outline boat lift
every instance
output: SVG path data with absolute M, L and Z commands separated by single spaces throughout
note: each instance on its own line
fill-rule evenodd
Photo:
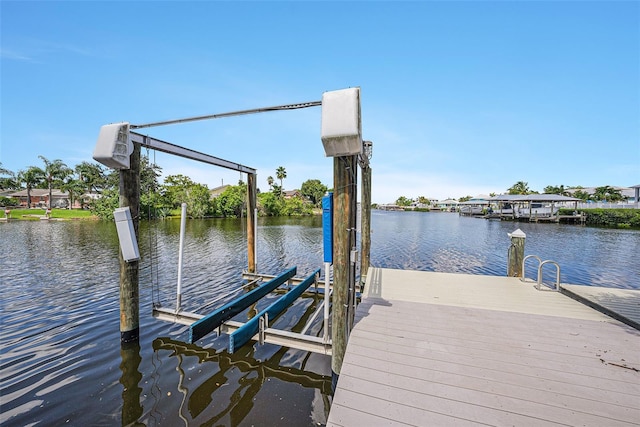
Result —
M 182 204 L 182 210 L 179 249 L 177 289 L 177 297 L 175 309 L 154 306 L 152 315 L 160 320 L 187 325 L 190 329 L 189 343 L 194 343 L 217 329 L 219 335 L 223 333 L 229 333 L 229 352 L 233 353 L 235 349 L 243 345 L 253 338 L 261 344 L 270 343 L 328 355 L 331 355 L 331 341 L 329 337 L 329 312 L 331 283 L 327 280 L 331 269 L 325 268 L 325 281 L 320 281 L 320 268 L 305 278 L 296 278 L 297 267 L 293 267 L 277 276 L 264 275 L 247 271 L 243 273 L 243 279 L 249 279 L 251 285 L 270 279 L 251 291 L 205 315 L 182 310 L 182 266 L 186 212 L 186 204 Z M 324 290 L 324 300 L 301 333 L 280 330 L 269 327 L 269 318 L 274 319 L 315 283 L 316 291 L 319 285 L 324 289 L 328 283 L 329 291 Z M 141 135 L 133 132 L 131 138 L 142 146 L 231 169 L 255 175 L 254 169 Z M 286 283 L 288 292 L 246 323 L 230 320 L 263 297 L 279 288 Z M 322 309 L 324 313 L 324 333 L 321 338 L 305 334 Z M 257 251 L 257 208 L 253 213 L 253 236 L 254 270 Z
M 331 285 L 327 279 L 330 271 L 327 265 L 325 281 L 320 281 L 320 268 L 305 278 L 296 278 L 297 267 L 293 267 L 276 276 L 244 272 L 243 278 L 249 280 L 249 284 L 255 284 L 268 278 L 268 281 L 243 295 L 225 304 L 206 315 L 184 311 L 181 306 L 182 298 L 181 286 L 183 249 L 185 232 L 186 204 L 183 203 L 179 245 L 177 296 L 175 309 L 153 306 L 153 316 L 161 320 L 189 326 L 189 342 L 193 344 L 217 329 L 219 336 L 223 333 L 229 334 L 228 352 L 232 353 L 252 339 L 262 344 L 269 343 L 327 355 L 331 355 L 331 342 L 329 338 L 329 308 Z M 273 319 L 283 312 L 312 285 L 314 283 L 317 294 L 319 283 L 323 286 L 324 300 L 299 334 L 269 327 L 269 319 Z M 286 293 L 245 323 L 230 320 L 264 297 L 285 285 Z M 324 311 L 324 333 L 322 337 L 311 336 L 306 333 L 321 311 Z M 325 229 L 329 229 L 331 224 L 325 221 Z M 330 252 L 329 248 L 324 252 Z
M 249 292 L 218 308 L 207 315 L 161 307 L 154 307 L 153 316 L 161 320 L 190 326 L 189 342 L 194 343 L 215 330 L 220 334 L 225 333 L 229 334 L 228 352 L 232 353 L 238 348 L 253 339 L 261 344 L 269 343 L 327 355 L 331 355 L 331 342 L 319 337 L 306 334 L 310 326 L 328 301 L 329 292 L 325 292 L 325 300 L 307 323 L 300 334 L 269 327 L 269 320 L 278 316 L 313 284 L 318 285 L 320 272 L 320 268 L 304 279 L 294 278 L 297 268 L 293 267 Z M 263 297 L 286 284 L 287 292 L 266 308 L 246 322 L 230 320 L 235 316 L 243 311 Z M 296 285 L 289 283 L 291 281 L 299 281 Z M 325 318 L 325 328 L 329 319 Z M 255 283 L 260 278 L 249 283 Z
M 176 306 L 174 310 L 154 306 L 153 315 L 159 319 L 190 326 L 190 342 L 198 340 L 214 330 L 229 333 L 231 352 L 251 339 L 309 351 L 332 355 L 332 374 L 337 379 L 344 354 L 349 333 L 353 325 L 357 297 L 356 268 L 358 253 L 356 246 L 356 213 L 357 165 L 363 168 L 363 201 L 367 196 L 366 211 L 370 203 L 370 161 L 372 144 L 362 139 L 360 89 L 357 87 L 323 93 L 322 100 L 309 102 L 142 124 L 118 123 L 102 126 L 93 155 L 95 160 L 109 167 L 120 171 L 120 206 L 124 211 L 118 233 L 122 250 L 120 261 L 120 320 L 121 344 L 138 340 L 139 329 L 137 228 L 139 195 L 139 150 L 143 147 L 237 171 L 247 174 L 248 203 L 247 228 L 248 275 L 252 275 L 250 284 L 262 283 L 266 277 L 256 273 L 257 214 L 256 199 L 257 186 L 255 169 L 131 131 L 137 129 L 248 114 L 322 106 L 321 139 L 327 157 L 334 157 L 335 219 L 332 206 L 330 215 L 325 216 L 325 204 L 323 199 L 323 222 L 325 230 L 335 230 L 336 236 L 325 237 L 325 282 L 319 281 L 320 268 L 305 278 L 295 278 L 296 268 L 291 268 L 244 295 L 206 315 L 183 311 L 181 302 L 181 273 L 178 278 Z M 313 315 L 301 333 L 277 330 L 269 327 L 269 318 L 276 317 L 309 288 L 314 283 L 317 293 L 320 286 L 324 286 L 324 302 Z M 246 323 L 231 320 L 261 298 L 286 283 L 288 292 Z M 322 337 L 310 336 L 306 333 L 321 311 L 324 311 L 324 333 Z M 329 332 L 329 307 L 332 288 L 330 280 L 332 263 L 337 290 L 332 300 L 334 306 L 332 323 L 339 325 Z M 364 259 L 368 268 L 369 234 L 369 222 L 367 217 L 367 228 L 363 235 Z M 182 214 L 181 249 L 183 242 L 185 213 Z M 180 249 L 179 271 L 182 266 Z M 327 240 L 331 246 L 327 249 Z

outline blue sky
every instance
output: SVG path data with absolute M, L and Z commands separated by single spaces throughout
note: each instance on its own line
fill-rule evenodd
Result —
M 361 88 L 363 137 L 374 142 L 372 200 L 379 203 L 393 202 L 398 196 L 440 198 L 504 192 L 517 181 L 527 181 L 530 188 L 541 192 L 546 185 L 625 186 L 640 184 L 640 2 L 525 1 L 375 2 L 62 2 L 0 1 L 1 60 L 0 163 L 12 171 L 43 165 L 38 155 L 62 160 L 70 166 L 91 158 L 100 125 L 121 121 L 141 123 L 322 99 L 322 92 L 357 86 Z M 304 180 L 315 178 L 332 187 L 332 159 L 325 157 L 320 138 L 320 108 L 270 113 L 146 129 L 149 135 L 258 169 L 258 185 L 264 192 L 267 178 L 281 165 L 286 169 L 285 189 L 298 188 Z M 165 175 L 183 173 L 211 187 L 239 181 L 240 174 L 152 151 Z

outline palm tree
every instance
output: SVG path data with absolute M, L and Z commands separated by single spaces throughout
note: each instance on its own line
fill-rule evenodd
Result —
M 267 182 L 269 186 L 270 191 L 271 190 L 274 182 L 274 178 L 272 176 L 268 176 L 267 178 Z
M 89 193 L 98 192 L 106 186 L 106 176 L 104 168 L 99 164 L 91 163 L 84 161 L 75 166 L 75 171 L 78 176 L 78 179 L 83 182 L 86 187 L 86 189 Z
M 623 197 L 620 190 L 618 190 L 613 187 L 606 185 L 608 186 L 603 186 L 595 188 L 593 196 L 595 200 L 602 201 L 615 202 L 623 199 Z
M 282 197 L 283 185 L 283 179 L 287 177 L 287 174 L 285 169 L 283 166 L 279 166 L 276 171 L 276 176 L 280 181 L 280 197 Z
M 527 182 L 519 181 L 518 182 L 508 189 L 508 194 L 515 195 L 523 195 L 530 194 L 530 191 Z
M 52 197 L 52 190 L 54 181 L 57 182 L 61 182 L 68 176 L 73 172 L 62 160 L 58 159 L 51 161 L 44 157 L 40 155 L 39 158 L 44 162 L 45 166 L 44 172 L 46 181 L 47 181 L 49 193 L 48 208 L 51 209 Z
M 86 184 L 81 180 L 71 176 L 61 185 L 61 189 L 69 194 L 69 204 L 68 209 L 73 209 L 74 201 L 84 193 L 86 189 Z
M 31 206 L 31 190 L 45 179 L 45 172 L 41 169 L 35 166 L 31 166 L 26 170 L 18 172 L 18 177 L 17 179 L 19 183 L 25 183 L 27 191 L 27 206 L 30 210 Z
M 0 178 L 0 189 L 13 189 L 17 187 L 15 180 L 15 175 L 12 171 L 2 167 L 2 163 L 0 161 L 0 175 L 4 175 L 8 177 Z

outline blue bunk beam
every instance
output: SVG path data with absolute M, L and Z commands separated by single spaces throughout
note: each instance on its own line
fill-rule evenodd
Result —
M 316 281 L 320 274 L 320 269 L 317 269 L 314 273 L 277 300 L 268 307 L 260 312 L 239 328 L 229 335 L 229 345 L 228 352 L 233 353 L 235 349 L 240 347 L 248 342 L 258 331 L 260 327 L 260 320 L 266 313 L 268 318 L 273 319 L 293 303 L 294 300 L 301 296 L 304 291 L 312 284 Z
M 239 298 L 226 304 L 199 320 L 190 325 L 190 343 L 194 343 L 209 333 L 217 328 L 224 322 L 232 318 L 284 283 L 295 275 L 297 271 L 297 267 L 293 267 L 285 272 Z

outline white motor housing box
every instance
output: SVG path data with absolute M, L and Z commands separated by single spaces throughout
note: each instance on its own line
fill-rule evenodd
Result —
M 360 88 L 351 88 L 341 90 L 325 92 L 322 97 L 321 132 L 321 137 L 325 152 L 327 157 L 348 156 L 362 153 L 363 147 L 362 141 L 361 120 L 360 95 Z
M 129 131 L 129 123 L 123 122 L 113 124 L 105 125 L 101 127 L 99 135 L 93 154 L 93 158 L 100 163 L 114 169 L 130 169 L 130 156 L 133 151 L 133 144 L 130 138 Z
M 114 212 L 114 218 L 123 258 L 127 262 L 135 261 L 140 258 L 136 235 L 129 207 L 122 207 L 116 209 Z

